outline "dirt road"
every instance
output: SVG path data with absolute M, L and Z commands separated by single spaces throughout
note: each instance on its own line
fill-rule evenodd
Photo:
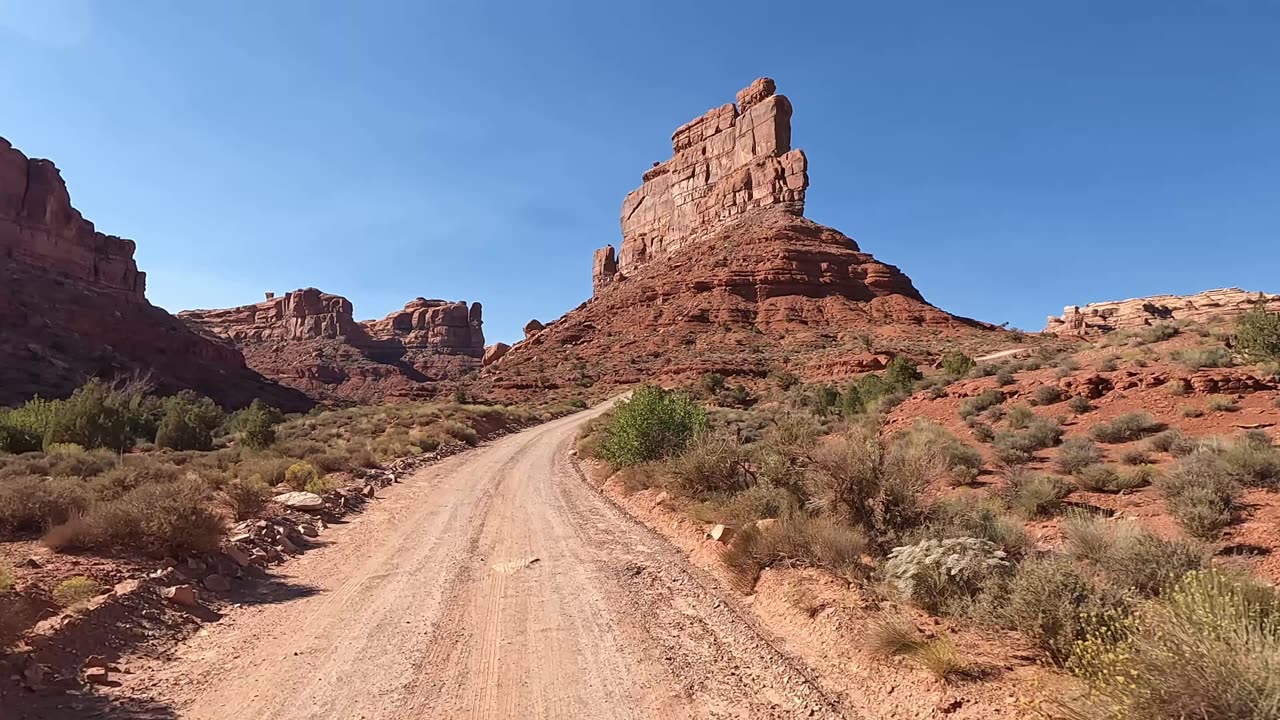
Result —
M 844 718 L 837 705 L 814 684 L 808 671 L 780 653 L 755 629 L 737 603 L 663 540 L 625 515 L 577 476 L 568 455 L 579 424 L 600 411 L 591 410 L 528 430 L 421 470 L 352 522 L 332 529 L 323 536 L 330 543 L 283 567 L 284 583 L 273 600 L 238 609 L 176 649 L 177 659 L 144 671 L 121 690 L 164 703 L 179 717 L 206 720 L 433 718 Z

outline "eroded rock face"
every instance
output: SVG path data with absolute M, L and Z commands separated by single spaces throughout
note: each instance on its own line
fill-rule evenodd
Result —
M 499 342 L 486 348 L 482 361 L 482 366 L 487 367 L 497 362 L 510 350 L 511 346 L 503 342 Z
M 145 301 L 145 274 L 139 271 L 134 260 L 135 243 L 131 240 L 101 233 L 72 206 L 66 186 L 56 166 L 49 160 L 28 158 L 4 139 L 0 137 L 0 258 L 31 264 L 78 282 L 121 292 L 122 297 L 138 301 Z
M 354 321 L 352 304 L 345 298 L 308 287 L 276 297 L 270 294 L 265 302 L 226 309 L 184 311 L 178 317 L 233 343 L 244 355 L 252 369 L 326 402 L 377 402 L 424 399 L 439 394 L 435 384 L 480 367 L 485 350 L 481 304 L 417 298 L 380 320 Z
M 1166 295 L 1065 307 L 1062 317 L 1049 317 L 1045 332 L 1084 334 L 1098 334 L 1120 330 L 1141 328 L 1162 322 L 1175 321 L 1204 322 L 1214 318 L 1229 319 L 1244 313 L 1261 301 L 1268 310 L 1280 312 L 1280 295 L 1247 291 L 1237 288 L 1224 288 L 1184 296 Z
M 624 199 L 621 217 L 623 241 L 614 272 L 607 272 L 609 247 L 596 252 L 594 278 L 597 288 L 608 283 L 619 273 L 625 276 L 633 274 L 646 264 L 681 251 L 692 239 L 752 209 L 773 208 L 795 216 L 803 215 L 805 190 L 808 186 L 807 161 L 803 151 L 791 149 L 791 105 L 785 96 L 776 95 L 773 80 L 762 77 L 737 94 L 738 104 L 729 103 L 713 109 L 676 130 L 672 138 L 673 157 L 645 172 L 642 185 Z
M 0 405 L 18 404 L 35 395 L 64 398 L 89 377 L 115 378 L 135 374 L 149 376 L 161 395 L 192 388 L 229 408 L 240 408 L 258 397 L 286 411 L 304 411 L 314 404 L 303 394 L 271 382 L 246 367 L 245 358 L 231 345 L 194 329 L 145 299 L 145 275 L 136 268 L 133 241 L 99 233 L 71 204 L 67 189 L 56 167 L 47 160 L 29 159 L 0 137 Z

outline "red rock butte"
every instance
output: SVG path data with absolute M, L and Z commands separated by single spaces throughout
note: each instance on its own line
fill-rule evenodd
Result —
M 178 317 L 230 342 L 244 354 L 251 368 L 324 402 L 380 402 L 425 398 L 435 394 L 434 384 L 479 368 L 485 353 L 481 304 L 418 298 L 380 320 L 356 322 L 349 299 L 307 287 L 277 297 L 270 293 L 264 302 L 225 309 L 183 311 Z
M 808 160 L 803 151 L 791 147 L 792 104 L 768 78 L 760 78 L 737 94 L 737 103 L 722 104 L 676 130 L 672 138 L 673 156 L 644 172 L 640 187 L 628 193 L 622 204 L 620 250 L 610 245 L 595 251 L 592 264 L 593 298 L 554 322 L 526 326 L 526 338 L 485 367 L 495 391 L 512 390 L 513 394 L 599 382 L 619 385 L 707 372 L 759 376 L 780 365 L 790 367 L 807 379 L 828 379 L 866 371 L 866 363 L 854 362 L 850 350 L 868 336 L 905 334 L 994 337 L 992 326 L 953 316 L 927 303 L 903 272 L 864 253 L 850 237 L 804 218 Z
M 134 241 L 101 233 L 73 207 L 60 171 L 48 160 L 30 159 L 0 137 L 0 257 L 4 260 L 0 277 L 0 405 L 20 402 L 33 396 L 60 397 L 68 395 L 88 377 L 112 378 L 135 374 L 149 376 L 162 394 L 192 388 L 228 407 L 240 407 L 259 397 L 287 411 L 305 410 L 313 404 L 305 395 L 267 380 L 247 367 L 243 356 L 232 347 L 190 327 L 145 299 L 145 274 L 136 268 Z

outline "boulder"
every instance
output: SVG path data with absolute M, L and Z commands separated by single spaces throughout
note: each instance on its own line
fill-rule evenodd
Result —
M 106 685 L 110 683 L 110 675 L 109 670 L 105 667 L 90 667 L 85 669 L 84 674 L 84 679 L 87 684 Z
M 193 607 L 197 605 L 198 601 L 196 591 L 194 587 L 189 585 L 180 585 L 164 588 L 161 592 L 162 597 L 166 600 L 175 604 L 188 607 Z
M 707 536 L 710 539 L 717 542 L 726 543 L 730 540 L 732 533 L 729 528 L 722 524 L 716 524 L 708 531 Z
M 526 339 L 530 338 L 545 329 L 545 325 L 537 319 L 532 319 L 527 323 L 526 323 L 523 329 Z
M 203 584 L 209 590 L 215 592 L 225 592 L 231 589 L 231 583 L 227 578 L 219 574 L 211 574 L 204 579 Z
M 231 545 L 224 550 L 225 554 L 235 563 L 241 567 L 249 567 L 252 563 L 252 559 L 249 553 L 237 546 Z
M 487 367 L 497 362 L 509 351 L 511 346 L 505 343 L 499 342 L 486 348 L 482 361 L 482 366 Z
M 288 508 L 303 511 L 318 511 L 324 509 L 324 500 L 320 496 L 313 493 L 302 491 L 293 491 L 273 497 L 274 501 Z

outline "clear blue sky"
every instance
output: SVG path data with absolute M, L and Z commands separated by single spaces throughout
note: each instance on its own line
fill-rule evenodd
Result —
M 253 303 L 266 292 L 311 285 L 351 298 L 359 318 L 380 317 L 417 295 L 483 301 L 489 340 L 515 340 L 525 320 L 554 318 L 590 296 L 590 251 L 619 239 L 619 204 L 650 164 L 670 156 L 670 132 L 762 74 L 774 77 L 795 106 L 793 138 L 811 158 L 808 216 L 857 238 L 863 249 L 903 268 L 930 301 L 952 312 L 1036 330 L 1065 304 L 1233 285 L 1280 292 L 1280 2 L 726 2 L 401 2 L 0 0 L 0 133 L 30 155 L 55 159 L 79 208 L 104 231 L 135 238 L 152 302 L 171 310 Z

